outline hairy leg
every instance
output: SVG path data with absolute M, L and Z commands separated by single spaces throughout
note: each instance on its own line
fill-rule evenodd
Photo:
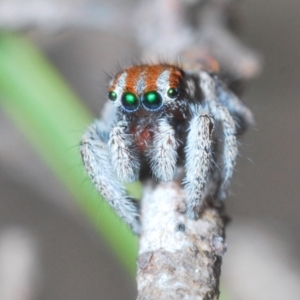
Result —
M 138 156 L 134 148 L 133 143 L 133 139 L 132 134 L 128 133 L 128 125 L 127 121 L 122 120 L 117 123 L 112 129 L 110 133 L 110 137 L 108 142 L 108 146 L 110 153 L 111 162 L 114 169 L 116 173 L 118 178 L 123 182 L 133 182 L 138 180 L 140 167 L 140 161 Z
M 138 213 L 135 205 L 127 195 L 124 186 L 119 181 L 115 173 L 111 163 L 111 159 L 108 147 L 109 132 L 106 130 L 106 126 L 100 121 L 96 120 L 88 129 L 84 135 L 81 142 L 80 149 L 84 165 L 88 174 L 98 191 L 108 203 L 112 207 L 119 217 L 123 219 L 133 231 L 134 233 L 139 234 L 140 232 L 140 224 L 138 220 Z
M 217 197 L 220 199 L 224 199 L 226 196 L 226 190 L 228 187 L 230 180 L 232 176 L 235 165 L 238 152 L 236 134 L 236 125 L 228 109 L 219 102 L 218 94 L 216 87 L 216 82 L 208 73 L 202 72 L 200 76 L 201 80 L 200 83 L 204 96 L 205 103 L 207 103 L 209 110 L 214 117 L 216 121 L 221 127 L 219 140 L 223 141 L 222 142 L 222 147 L 219 151 L 220 160 L 221 164 L 220 168 L 221 172 L 221 184 L 218 188 L 218 193 Z
M 175 137 L 175 131 L 165 118 L 158 121 L 158 129 L 154 136 L 153 145 L 147 156 L 150 158 L 150 163 L 153 174 L 159 179 L 163 181 L 168 181 L 173 179 L 176 168 L 178 143 Z
M 224 85 L 218 78 L 214 78 L 216 79 L 216 88 L 217 96 L 221 105 L 227 108 L 230 114 L 233 118 L 236 124 L 237 129 L 238 133 L 242 133 L 250 126 L 254 124 L 253 114 L 252 113 L 249 108 L 248 108 L 241 102 L 237 96 L 226 87 Z
M 222 126 L 223 145 L 223 149 L 221 159 L 222 163 L 221 180 L 221 186 L 219 187 L 218 196 L 219 199 L 224 199 L 226 196 L 226 191 L 228 187 L 233 174 L 234 169 L 238 152 L 236 134 L 236 130 L 234 122 L 231 116 L 228 111 L 225 107 L 219 106 L 219 115 L 221 120 Z
M 188 134 L 187 143 L 185 150 L 186 154 L 186 176 L 184 180 L 187 199 L 187 213 L 190 219 L 197 219 L 202 208 L 204 199 L 206 195 L 210 178 L 212 159 L 212 135 L 214 123 L 212 116 L 205 114 L 200 114 L 193 117 L 190 123 L 190 129 Z

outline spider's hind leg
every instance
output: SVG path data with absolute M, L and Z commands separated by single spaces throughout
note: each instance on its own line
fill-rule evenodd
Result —
M 227 108 L 227 109 L 234 120 L 235 121 L 236 129 L 238 135 L 242 134 L 246 131 L 248 127 L 254 124 L 254 118 L 252 113 L 248 107 L 230 90 L 229 90 L 219 78 L 214 77 L 216 82 L 216 87 L 217 97 L 221 105 Z
M 222 147 L 220 159 L 221 161 L 221 183 L 219 187 L 216 195 L 218 199 L 223 200 L 226 196 L 226 192 L 233 174 L 234 169 L 238 152 L 235 123 L 233 119 L 226 108 L 220 105 L 218 109 L 222 128 L 221 130 L 222 134 Z
M 219 95 L 217 89 L 217 84 L 219 83 L 216 79 L 205 72 L 201 72 L 200 77 L 200 85 L 204 95 L 204 100 L 208 107 L 210 112 L 215 118 L 217 125 L 222 128 L 218 132 L 220 136 L 217 136 L 218 142 L 222 145 L 218 147 L 217 161 L 220 165 L 220 177 L 221 177 L 217 186 L 216 197 L 223 200 L 226 196 L 226 192 L 232 176 L 235 165 L 238 152 L 236 134 L 236 125 L 233 118 L 230 113 L 230 109 L 234 114 L 234 108 L 230 106 L 227 108 L 220 103 Z M 241 105 L 238 109 L 245 110 Z

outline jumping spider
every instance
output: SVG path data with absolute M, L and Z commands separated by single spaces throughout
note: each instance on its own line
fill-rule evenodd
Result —
M 185 166 L 185 173 L 183 181 L 187 202 L 187 213 L 190 219 L 197 219 L 203 207 L 204 200 L 208 195 L 218 199 L 224 199 L 233 172 L 238 152 L 236 135 L 252 122 L 252 115 L 248 108 L 229 90 L 217 76 L 202 71 L 197 74 L 190 74 L 185 72 L 178 67 L 166 64 L 132 66 L 120 72 L 111 80 L 108 91 L 108 100 L 102 118 L 94 121 L 83 137 L 80 149 L 84 165 L 96 188 L 113 209 L 130 227 L 137 235 L 141 231 L 137 208 L 134 201 L 126 193 L 123 183 L 136 181 L 142 176 L 148 175 L 153 176 L 160 181 L 169 181 L 173 179 L 179 166 Z

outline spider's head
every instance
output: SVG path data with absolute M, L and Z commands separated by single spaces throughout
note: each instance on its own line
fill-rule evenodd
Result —
M 153 112 L 162 111 L 168 108 L 172 109 L 178 106 L 179 100 L 184 97 L 184 72 L 177 67 L 165 64 L 160 64 L 156 65 L 143 65 L 130 67 L 118 73 L 113 79 L 110 84 L 108 92 L 108 98 L 122 111 L 126 113 L 142 112 L 147 114 Z

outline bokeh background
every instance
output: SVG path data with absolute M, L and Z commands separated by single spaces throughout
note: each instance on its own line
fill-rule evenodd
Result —
M 247 1 L 238 1 L 242 25 L 241 30 L 243 41 L 259 52 L 263 59 L 263 73 L 248 84 L 245 95 L 243 99 L 255 114 L 256 124 L 241 141 L 241 151 L 236 173 L 231 187 L 232 193 L 227 202 L 227 210 L 232 220 L 227 229 L 228 251 L 224 257 L 221 284 L 229 299 L 298 299 L 300 294 L 300 217 L 300 182 L 299 178 L 300 170 L 300 81 L 300 2 L 296 0 L 261 1 L 257 0 Z M 135 299 L 135 283 L 76 205 L 74 200 L 19 131 L 15 124 L 4 111 L 0 111 L 0 288 L 9 283 L 3 270 L 25 275 L 28 292 L 7 299 L 73 299 Z M 19 31 L 35 43 L 59 71 L 95 117 L 99 114 L 105 98 L 107 79 L 106 73 L 113 73 L 117 66 L 139 57 L 139 48 L 128 28 L 121 30 L 112 24 L 105 24 L 106 17 L 113 11 L 128 13 L 136 5 L 136 1 L 93 1 L 106 12 L 98 28 L 77 28 L 73 26 L 62 31 L 55 28 L 44 30 L 28 27 Z M 16 263 L 9 266 L 6 262 L 23 257 L 25 262 L 22 268 Z M 0 1 L 0 8 L 4 5 L 6 1 Z M 27 1 L 14 1 L 22 5 Z

